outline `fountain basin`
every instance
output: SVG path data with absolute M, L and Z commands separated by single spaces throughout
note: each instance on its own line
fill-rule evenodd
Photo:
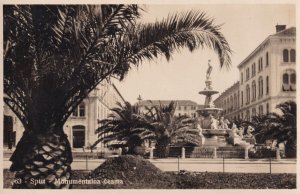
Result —
M 213 116 L 215 117 L 213 118 L 217 118 L 219 114 L 220 114 L 223 109 L 219 108 L 212 108 L 206 107 L 208 108 L 199 109 L 195 111 L 201 116 L 207 117 L 211 114 Z
M 206 90 L 200 91 L 199 94 L 202 94 L 206 96 L 211 96 L 220 92 L 217 91 L 208 89 Z

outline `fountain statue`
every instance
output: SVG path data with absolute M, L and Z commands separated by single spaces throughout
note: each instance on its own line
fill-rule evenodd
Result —
M 197 128 L 199 130 L 199 134 L 201 142 L 201 145 L 203 145 L 205 141 L 205 138 L 203 134 L 202 129 L 198 121 L 196 120 L 195 126 L 196 124 L 196 130 Z
M 211 60 L 208 60 L 208 68 L 206 72 L 206 75 L 205 86 L 204 90 L 200 91 L 199 94 L 204 95 L 205 95 L 205 100 L 204 107 L 197 110 L 196 110 L 200 125 L 202 130 L 202 134 L 203 134 L 205 138 L 205 142 L 204 146 L 212 146 L 214 147 L 219 146 L 226 145 L 224 135 L 226 135 L 226 133 L 223 127 L 221 129 L 220 125 L 225 126 L 225 121 L 224 119 L 219 121 L 219 116 L 220 112 L 224 109 L 218 108 L 216 108 L 213 103 L 212 98 L 213 95 L 219 93 L 219 92 L 213 89 L 212 84 L 211 76 L 212 70 L 213 68 L 211 64 Z
M 251 133 L 255 131 L 255 130 L 252 126 L 248 126 L 247 131 L 247 132 L 244 136 L 244 140 L 252 144 L 255 144 L 256 142 L 255 136 Z
M 211 77 L 210 76 L 212 71 L 212 67 L 210 63 L 211 61 L 212 60 L 208 60 L 208 68 L 206 74 L 206 79 L 209 80 L 210 80 Z
M 214 90 L 212 86 L 211 74 L 213 68 L 211 64 L 211 60 L 208 60 L 208 68 L 206 72 L 205 88 L 198 93 L 205 96 L 205 100 L 204 107 L 196 110 L 197 114 L 197 123 L 198 123 L 195 127 L 199 130 L 199 134 L 201 138 L 202 146 L 205 147 L 211 147 L 216 148 L 220 147 L 225 149 L 225 147 L 231 147 L 235 145 L 242 147 L 247 148 L 251 147 L 252 143 L 245 140 L 245 137 L 250 138 L 251 132 L 253 132 L 252 128 L 247 128 L 247 133 L 244 138 L 244 128 L 242 127 L 238 128 L 233 122 L 231 129 L 227 126 L 231 123 L 222 116 L 220 118 L 220 114 L 223 109 L 215 107 L 212 100 L 212 95 L 219 93 L 218 91 Z M 252 140 L 254 138 L 251 136 Z
M 224 119 L 224 117 L 220 117 L 219 125 L 218 128 L 221 129 L 228 129 L 228 124 L 229 124 L 231 123 L 227 120 L 229 119 Z
M 256 130 L 253 128 L 254 127 L 248 126 L 247 131 L 247 135 L 246 133 L 245 137 L 250 138 L 254 137 L 252 133 L 253 132 Z

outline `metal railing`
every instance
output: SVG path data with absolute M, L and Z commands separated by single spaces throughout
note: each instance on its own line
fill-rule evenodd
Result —
M 207 172 L 219 172 L 228 173 L 232 172 L 259 173 L 270 173 L 268 174 L 277 173 L 296 173 L 297 168 L 296 167 L 296 159 L 288 159 L 278 160 L 274 158 L 256 159 L 246 159 L 248 160 L 240 159 L 229 159 L 225 158 L 211 159 L 183 159 L 180 157 L 176 158 L 162 159 L 154 159 L 150 160 L 153 164 L 159 168 L 164 171 L 177 171 L 178 173 L 182 171 Z

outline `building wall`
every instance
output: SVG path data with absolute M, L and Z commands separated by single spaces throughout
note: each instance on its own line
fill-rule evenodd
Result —
M 295 28 L 290 28 L 288 29 L 270 36 L 263 42 L 238 66 L 240 74 L 239 82 L 238 83 L 239 87 L 232 86 L 215 100 L 215 105 L 224 109 L 223 113 L 226 118 L 231 119 L 236 115 L 240 118 L 248 120 L 253 116 L 259 114 L 265 114 L 269 112 L 275 112 L 279 113 L 279 110 L 275 108 L 279 104 L 286 101 L 296 99 L 296 91 L 283 91 L 283 74 L 287 72 L 290 75 L 296 72 L 296 62 L 291 62 L 291 60 L 284 62 L 283 55 L 283 50 L 287 49 L 290 53 L 291 49 L 296 51 L 295 32 Z M 238 88 L 239 92 L 239 101 L 238 99 L 239 106 L 237 111 L 228 111 L 228 100 Z M 255 87 L 253 87 L 253 83 L 255 83 Z M 225 102 L 224 99 L 228 99 Z
M 187 115 L 191 117 L 196 117 L 196 110 L 202 107 L 203 107 L 203 105 L 199 105 L 195 102 L 190 100 L 174 100 L 176 103 L 176 109 L 174 114 L 177 116 L 183 115 Z M 150 102 L 149 100 L 145 100 L 140 102 L 139 103 L 139 104 L 141 112 L 145 112 L 147 111 L 146 107 L 148 107 L 148 108 L 154 105 L 157 106 L 159 106 L 161 102 L 162 105 L 166 105 L 170 104 L 171 100 L 153 100 Z
M 222 114 L 224 116 L 228 119 L 234 120 L 238 118 L 239 114 L 240 103 L 239 96 L 239 82 L 236 82 L 236 83 L 222 93 L 220 95 L 214 102 L 215 106 L 223 109 Z

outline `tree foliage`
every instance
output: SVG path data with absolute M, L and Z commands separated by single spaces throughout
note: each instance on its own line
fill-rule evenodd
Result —
M 138 105 L 132 105 L 127 102 L 123 106 L 119 103 L 117 108 L 113 108 L 111 114 L 108 119 L 101 120 L 100 122 L 102 126 L 96 130 L 99 139 L 94 143 L 93 147 L 97 145 L 100 142 L 107 143 L 111 147 L 129 147 L 129 153 L 132 153 L 135 146 L 139 146 L 146 140 L 155 141 L 157 149 L 162 145 L 162 149 L 166 149 L 170 144 L 183 143 L 190 143 L 198 146 L 200 138 L 198 130 L 194 128 L 195 119 L 184 115 L 182 116 L 175 116 L 176 105 L 173 101 L 169 104 L 156 106 L 146 107 L 146 112 L 140 112 Z
M 144 140 L 149 139 L 149 135 L 144 134 L 148 123 L 143 116 L 143 115 L 139 113 L 138 106 L 136 105 L 132 105 L 128 102 L 125 102 L 125 104 L 118 103 L 116 107 L 111 109 L 112 112 L 107 119 L 104 119 L 99 122 L 101 126 L 95 131 L 98 135 L 98 139 L 92 146 L 93 149 L 97 144 L 101 142 L 110 146 L 108 147 L 119 148 L 129 147 L 129 153 L 133 153 L 134 146 L 140 146 Z
M 76 107 L 101 81 L 115 77 L 122 80 L 131 66 L 140 64 L 145 59 L 151 60 L 163 54 L 169 60 L 174 51 L 187 47 L 192 51 L 200 47 L 208 47 L 214 49 L 218 54 L 221 66 L 230 64 L 230 49 L 225 37 L 221 34 L 219 25 L 215 25 L 212 20 L 203 13 L 198 11 L 191 11 L 186 13 L 173 15 L 159 22 L 148 24 L 139 24 L 135 21 L 140 15 L 140 8 L 136 5 L 118 5 L 4 5 L 4 81 L 5 103 L 11 108 L 21 121 L 26 131 L 33 130 L 38 133 L 49 131 L 61 130 L 63 124 Z
M 271 113 L 264 115 L 256 116 L 252 118 L 252 122 L 248 123 L 256 129 L 255 135 L 261 143 L 267 140 L 276 140 L 277 144 L 284 143 L 287 157 L 296 157 L 297 133 L 297 104 L 293 101 L 286 101 L 288 102 L 281 103 L 276 106 L 281 112 L 280 114 L 276 113 Z
M 155 135 L 155 138 L 158 144 L 160 140 L 165 139 L 169 144 L 184 143 L 189 143 L 197 145 L 199 144 L 200 138 L 198 129 L 194 128 L 195 119 L 190 117 L 186 115 L 177 116 L 175 115 L 176 107 L 176 102 L 171 100 L 170 104 L 166 105 L 153 106 L 150 108 L 148 108 L 148 112 L 146 113 L 146 117 L 151 126 L 150 129 Z

